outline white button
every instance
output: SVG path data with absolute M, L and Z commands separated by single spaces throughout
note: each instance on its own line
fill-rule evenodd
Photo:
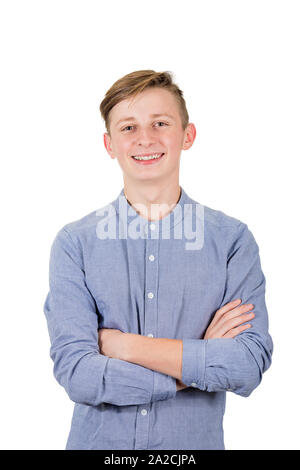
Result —
M 150 333 L 146 336 L 151 337 L 153 338 L 153 334 Z
M 148 298 L 151 299 L 154 297 L 154 294 L 151 292 L 148 293 Z
M 154 255 L 151 254 L 149 257 L 149 260 L 152 261 L 155 259 Z
M 194 383 L 191 383 L 192 388 L 193 387 L 197 387 L 197 384 L 193 382 Z
M 156 227 L 155 224 L 151 223 L 150 226 L 150 228 L 152 231 L 155 230 Z
M 146 409 L 142 409 L 141 412 L 141 413 L 143 416 L 147 415 L 147 410 Z

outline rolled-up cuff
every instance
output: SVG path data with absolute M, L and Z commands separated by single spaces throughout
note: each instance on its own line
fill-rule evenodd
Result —
M 204 382 L 205 376 L 205 366 L 206 346 L 207 340 L 197 339 L 183 339 L 182 371 L 182 381 L 185 385 L 200 388 L 198 389 L 204 390 L 205 388 Z
M 152 401 L 166 400 L 167 399 L 174 398 L 176 394 L 176 379 L 168 375 L 166 375 L 156 371 L 154 371 L 154 384 L 152 397 Z

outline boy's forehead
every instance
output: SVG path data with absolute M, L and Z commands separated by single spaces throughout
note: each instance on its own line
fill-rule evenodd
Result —
M 111 118 L 116 121 L 130 119 L 134 119 L 133 112 L 141 112 L 144 114 L 149 114 L 150 117 L 158 117 L 163 115 L 175 119 L 176 111 L 178 106 L 174 97 L 168 90 L 157 89 L 155 90 L 147 90 L 143 91 L 136 96 L 131 96 L 122 100 L 113 107 L 111 111 Z M 147 107 L 145 109 L 145 103 Z
M 130 96 L 119 103 L 123 103 L 123 107 L 128 108 L 133 108 L 134 106 L 138 106 L 142 103 L 147 102 L 148 106 L 152 104 L 154 106 L 163 102 L 169 104 L 167 105 L 171 105 L 175 102 L 174 97 L 171 92 L 168 91 L 161 88 L 153 88 L 149 88 L 141 92 L 135 96 Z

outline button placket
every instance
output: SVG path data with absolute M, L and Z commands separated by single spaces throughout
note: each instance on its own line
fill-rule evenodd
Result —
M 145 295 L 145 322 L 144 335 L 151 338 L 156 336 L 157 324 L 157 294 L 158 272 L 158 246 L 159 240 L 151 237 L 151 229 L 149 224 L 145 228 L 145 233 L 149 233 L 145 238 L 145 283 L 144 287 Z M 147 449 L 149 438 L 150 415 L 151 407 L 146 407 L 146 405 L 139 405 L 137 413 L 135 443 L 135 450 Z
M 145 293 L 146 297 L 145 302 L 145 334 L 149 337 L 157 337 L 157 298 L 158 276 L 158 260 L 159 233 L 159 229 L 157 225 L 155 225 L 156 234 L 158 238 L 151 238 L 151 233 L 149 233 L 146 243 L 145 262 L 146 267 L 145 272 Z M 152 223 L 148 225 L 151 227 Z
M 149 437 L 149 410 L 145 409 L 145 405 L 142 405 L 138 406 L 136 422 L 135 441 L 135 448 L 136 450 L 140 450 L 147 449 Z

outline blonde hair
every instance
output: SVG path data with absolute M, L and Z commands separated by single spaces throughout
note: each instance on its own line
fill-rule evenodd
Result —
M 139 70 L 128 74 L 119 79 L 110 87 L 100 105 L 100 110 L 102 117 L 104 120 L 107 132 L 110 136 L 110 112 L 113 107 L 123 100 L 136 96 L 144 90 L 153 87 L 163 88 L 171 92 L 175 98 L 178 104 L 182 123 L 183 130 L 185 130 L 189 122 L 189 118 L 183 93 L 173 81 L 172 73 L 167 71 L 163 72 L 156 72 L 152 70 Z

